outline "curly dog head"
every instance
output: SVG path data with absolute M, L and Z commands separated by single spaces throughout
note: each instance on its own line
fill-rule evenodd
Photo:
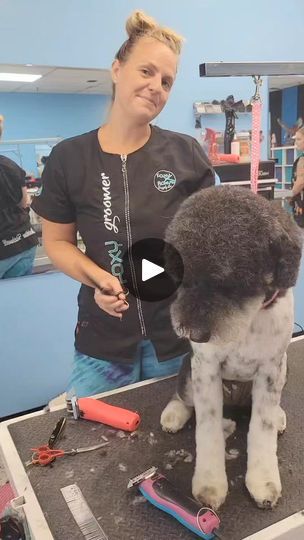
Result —
M 249 189 L 230 186 L 222 186 L 205 189 L 195 193 L 183 203 L 167 229 L 166 241 L 174 246 L 182 257 L 184 268 L 184 278 L 171 309 L 172 322 L 177 334 L 200 342 L 209 341 L 210 337 L 221 332 L 220 328 L 230 323 L 233 317 L 233 326 L 242 326 L 242 322 L 260 309 L 265 299 L 269 298 L 278 290 L 282 292 L 295 284 L 300 264 L 302 239 L 300 230 L 287 213 L 262 197 L 254 194 Z M 174 277 L 177 273 L 178 262 L 169 251 L 165 269 Z

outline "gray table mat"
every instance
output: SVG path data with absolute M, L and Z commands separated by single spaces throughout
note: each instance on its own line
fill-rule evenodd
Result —
M 101 424 L 82 420 L 77 421 L 69 417 L 64 435 L 59 446 L 66 449 L 95 444 L 102 441 L 102 436 L 107 436 L 110 442 L 106 455 L 100 450 L 85 454 L 60 458 L 49 467 L 32 467 L 27 473 L 55 540 L 82 540 L 83 536 L 73 519 L 60 491 L 62 487 L 77 483 L 94 514 L 111 540 L 153 540 L 157 539 L 176 540 L 193 540 L 197 538 L 175 520 L 143 499 L 137 490 L 127 491 L 126 486 L 129 478 L 154 465 L 166 474 L 167 478 L 191 497 L 191 480 L 195 463 L 177 462 L 171 470 L 166 470 L 171 461 L 167 454 L 171 450 L 184 450 L 195 456 L 194 425 L 193 420 L 178 434 L 163 434 L 159 424 L 160 414 L 174 390 L 176 378 L 172 378 L 105 398 L 105 402 L 139 411 L 142 421 L 136 437 L 125 436 Z M 229 486 L 229 496 L 219 512 L 221 520 L 221 533 L 224 540 L 240 540 L 304 508 L 304 473 L 303 459 L 304 453 L 303 396 L 304 382 L 303 341 L 292 343 L 289 349 L 289 379 L 284 391 L 282 404 L 287 414 L 287 431 L 279 440 L 278 452 L 283 490 L 283 495 L 276 509 L 269 511 L 258 509 L 249 496 L 244 485 L 244 477 L 246 469 L 246 438 L 248 426 L 248 415 L 243 410 L 237 417 L 238 423 L 237 432 L 228 441 L 228 448 L 237 448 L 240 453 L 239 457 L 226 463 Z M 9 430 L 23 463 L 30 458 L 30 447 L 46 443 L 56 422 L 63 413 L 57 411 L 21 421 L 10 426 Z

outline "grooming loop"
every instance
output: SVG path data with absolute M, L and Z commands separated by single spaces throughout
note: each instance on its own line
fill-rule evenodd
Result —
M 197 526 L 200 531 L 204 534 L 208 534 L 206 532 L 206 530 L 204 530 L 200 522 L 200 517 L 203 512 L 208 512 L 213 515 L 218 524 L 220 524 L 220 520 L 216 512 L 212 509 L 208 507 L 201 507 L 197 513 L 196 518 Z M 215 534 L 216 538 L 217 536 L 217 526 L 216 529 L 213 530 L 212 534 Z
M 257 193 L 258 189 L 258 175 L 259 171 L 260 149 L 260 140 L 261 118 L 262 105 L 261 98 L 259 90 L 262 83 L 260 76 L 252 76 L 256 87 L 255 89 L 255 93 L 251 100 L 252 106 L 252 129 L 251 152 L 251 168 L 250 172 L 251 188 L 254 193 Z

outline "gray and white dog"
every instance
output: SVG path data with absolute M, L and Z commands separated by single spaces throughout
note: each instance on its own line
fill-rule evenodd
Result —
M 223 186 L 209 188 L 195 193 L 184 202 L 168 227 L 166 240 L 178 250 L 184 265 L 184 277 L 171 308 L 172 323 L 178 336 L 189 338 L 193 351 L 191 362 L 185 363 L 179 375 L 177 391 L 161 415 L 161 425 L 165 431 L 176 432 L 184 426 L 195 408 L 196 418 L 196 463 L 192 486 L 193 495 L 200 501 L 216 509 L 225 501 L 228 489 L 225 467 L 225 439 L 236 429 L 233 420 L 223 419 L 223 404 L 231 393 L 232 381 L 247 382 L 246 389 L 251 395 L 252 405 L 247 448 L 248 454 L 246 486 L 259 507 L 273 507 L 281 495 L 281 485 L 277 455 L 277 435 L 286 429 L 286 415 L 280 406 L 281 392 L 286 380 L 286 351 L 293 332 L 293 293 L 291 287 L 295 285 L 301 256 L 302 239 L 300 230 L 283 209 L 244 188 Z M 173 276 L 178 274 L 179 261 L 170 253 L 165 267 Z M 245 393 L 240 392 L 243 402 Z

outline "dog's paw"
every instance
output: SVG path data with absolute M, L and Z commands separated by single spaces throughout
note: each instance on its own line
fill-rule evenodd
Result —
M 279 434 L 283 434 L 286 429 L 286 414 L 284 410 L 279 406 L 278 417 L 278 422 L 277 426 L 278 432 Z
M 255 470 L 252 474 L 248 473 L 247 472 L 245 484 L 250 494 L 256 502 L 258 507 L 265 509 L 270 509 L 274 507 L 281 496 L 282 489 L 281 484 L 279 473 L 274 475 L 272 479 L 269 474 L 268 476 L 259 474 L 259 472 Z
M 222 424 L 224 433 L 224 436 L 225 440 L 231 436 L 234 432 L 236 428 L 236 422 L 230 419 L 223 418 Z
M 204 475 L 204 473 L 199 473 L 195 472 L 192 482 L 192 492 L 194 497 L 202 504 L 212 508 L 216 510 L 223 504 L 226 498 L 228 491 L 228 484 L 226 475 L 220 478 L 215 477 L 211 474 Z M 208 477 L 208 481 L 206 481 L 206 477 Z
M 194 408 L 188 406 L 183 402 L 179 400 L 175 399 L 169 402 L 163 411 L 161 415 L 160 421 L 163 431 L 170 432 L 174 433 L 182 429 L 191 416 Z

